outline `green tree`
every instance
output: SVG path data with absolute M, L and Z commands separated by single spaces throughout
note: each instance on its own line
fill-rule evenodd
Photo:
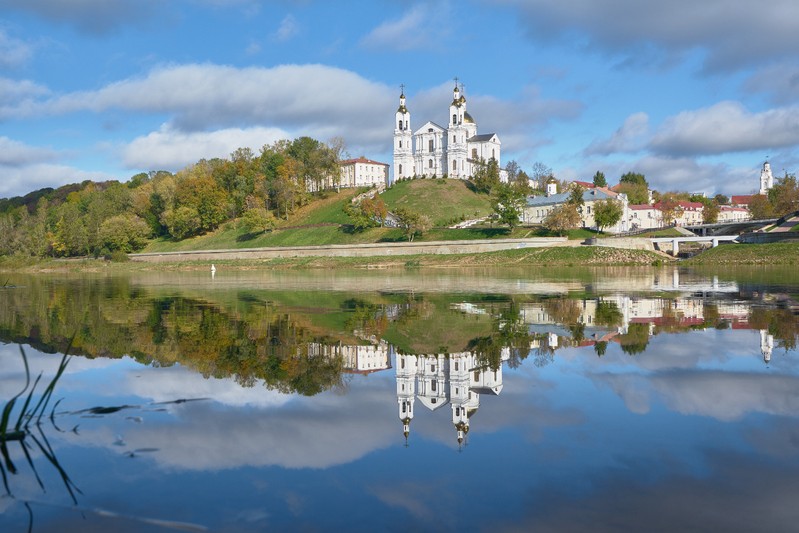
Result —
M 730 201 L 729 197 L 726 196 L 722 194 L 715 194 L 714 199 L 719 206 L 722 205 L 729 205 Z
M 567 199 L 567 203 L 573 205 L 579 209 L 583 207 L 585 203 L 583 196 L 586 190 L 581 186 L 577 184 L 572 184 L 570 188 L 569 198 Z
M 432 227 L 429 217 L 416 213 L 404 208 L 397 208 L 394 212 L 400 228 L 404 230 L 405 235 L 410 243 L 416 236 L 421 236 Z
M 240 227 L 249 233 L 261 233 L 273 230 L 276 226 L 277 221 L 273 214 L 263 207 L 256 207 L 245 211 L 240 221 Z
M 176 239 L 180 240 L 193 235 L 197 233 L 200 226 L 200 217 L 196 209 L 186 206 L 181 206 L 166 211 L 163 218 L 171 236 Z
M 593 184 L 597 187 L 607 187 L 607 183 L 606 178 L 603 172 L 599 171 L 597 171 L 593 177 Z
M 128 213 L 107 218 L 101 225 L 99 230 L 100 244 L 112 252 L 118 250 L 126 253 L 130 253 L 141 249 L 146 245 L 150 234 L 150 228 L 144 220 L 132 213 Z
M 499 223 L 506 224 L 511 232 L 519 223 L 524 209 L 526 197 L 522 191 L 515 187 L 509 184 L 500 184 L 495 187 L 492 199 L 492 207 Z
M 647 204 L 649 203 L 649 195 L 647 187 L 644 185 L 632 183 L 621 183 L 613 190 L 626 195 L 630 204 L 638 205 Z
M 719 205 L 717 203 L 714 199 L 706 199 L 702 202 L 703 204 L 703 223 L 708 224 L 712 224 L 717 222 L 720 211 Z
M 627 172 L 620 177 L 619 183 L 624 183 L 636 185 L 641 185 L 648 188 L 648 183 L 643 173 Z
M 623 208 L 620 201 L 610 198 L 595 202 L 594 207 L 594 218 L 598 229 L 608 228 L 614 226 L 621 220 L 623 213 Z
M 471 178 L 471 182 L 476 192 L 490 194 L 500 183 L 500 177 L 498 164 L 494 158 L 486 162 L 482 160 L 477 164 L 477 169 Z

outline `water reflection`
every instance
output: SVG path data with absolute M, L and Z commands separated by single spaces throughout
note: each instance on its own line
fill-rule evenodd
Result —
M 798 285 L 674 274 L 632 277 L 629 290 L 619 290 L 615 279 L 547 280 L 543 291 L 490 291 L 467 279 L 459 292 L 398 290 L 394 280 L 371 290 L 304 290 L 316 283 L 232 283 L 220 269 L 211 288 L 190 280 L 181 286 L 130 279 L 80 280 L 27 279 L 17 281 L 0 306 L 0 334 L 5 342 L 25 342 L 44 352 L 58 352 L 59 342 L 77 331 L 73 361 L 63 383 L 64 408 L 55 421 L 80 430 L 56 435 L 59 455 L 90 501 L 110 492 L 113 509 L 216 529 L 339 529 L 352 525 L 351 501 L 370 502 L 363 529 L 388 529 L 398 522 L 418 530 L 481 529 L 600 529 L 613 513 L 625 516 L 625 527 L 645 530 L 653 519 L 677 528 L 729 526 L 727 522 L 681 511 L 679 520 L 664 517 L 656 499 L 687 506 L 683 494 L 701 494 L 726 512 L 746 503 L 723 488 L 753 480 L 773 498 L 769 480 L 792 493 L 788 479 L 799 470 L 796 423 L 799 407 L 795 301 Z M 0 365 L 0 394 L 19 389 L 5 357 Z M 139 406 L 85 419 L 94 406 Z M 769 529 L 787 529 L 783 508 L 770 516 Z M 490 495 L 473 487 L 475 474 L 495 489 Z M 604 494 L 608 487 L 626 496 L 624 504 Z M 748 492 L 750 510 L 763 503 L 759 495 Z M 202 402 L 173 403 L 180 398 L 211 398 Z M 223 504 L 210 486 L 231 495 Z M 52 365 L 44 354 L 31 365 Z M 115 478 L 86 475 L 106 470 Z

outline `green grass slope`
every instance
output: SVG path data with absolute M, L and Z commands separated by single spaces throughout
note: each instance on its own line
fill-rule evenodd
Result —
M 391 211 L 400 207 L 429 216 L 434 226 L 441 227 L 450 225 L 460 220 L 472 219 L 486 216 L 492 212 L 489 195 L 478 194 L 469 189 L 465 181 L 454 179 L 417 179 L 404 181 L 395 184 L 380 195 Z
M 372 228 L 362 232 L 352 232 L 349 218 L 342 210 L 360 190 L 347 189 L 315 200 L 299 209 L 286 220 L 281 220 L 274 231 L 263 233 L 249 234 L 238 227 L 236 221 L 229 222 L 212 233 L 183 240 L 158 239 L 150 243 L 142 252 L 156 252 L 267 247 L 278 246 L 299 246 L 404 241 L 402 230 L 389 228 Z M 425 234 L 421 240 L 461 240 L 526 236 L 528 232 L 519 229 L 510 236 L 505 228 L 470 228 L 458 230 L 448 230 L 443 228 L 455 219 L 480 217 L 491 213 L 489 197 L 472 192 L 462 180 L 434 180 L 417 180 L 399 183 L 383 193 L 382 197 L 390 209 L 405 207 L 415 212 L 430 216 L 436 228 Z

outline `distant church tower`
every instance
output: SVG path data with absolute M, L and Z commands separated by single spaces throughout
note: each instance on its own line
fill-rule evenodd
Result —
M 413 140 L 412 133 L 410 127 L 410 113 L 407 108 L 403 87 L 400 97 L 400 102 L 395 117 L 394 144 L 394 164 L 393 175 L 395 181 L 402 179 L 409 178 L 414 175 Z
M 767 195 L 769 190 L 774 186 L 772 173 L 770 165 L 767 160 L 763 165 L 760 177 L 760 186 L 759 195 Z
M 410 424 L 414 415 L 413 411 L 416 393 L 416 377 L 418 368 L 416 355 L 401 354 L 397 354 L 397 365 L 396 374 L 397 394 L 399 413 L 399 417 L 403 425 L 403 433 L 407 442 L 410 430 Z

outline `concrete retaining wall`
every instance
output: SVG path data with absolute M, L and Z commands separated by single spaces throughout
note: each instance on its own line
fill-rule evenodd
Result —
M 655 249 L 652 242 L 649 238 L 636 238 L 629 237 L 625 238 L 608 238 L 596 239 L 595 245 L 599 246 L 628 249 L 633 249 L 653 251 Z
M 129 254 L 130 259 L 135 261 L 158 262 L 191 261 L 205 261 L 239 259 L 264 259 L 320 256 L 329 257 L 350 257 L 395 256 L 425 254 L 464 254 L 528 248 L 548 247 L 566 241 L 566 237 L 552 237 L 550 238 L 503 239 L 459 241 L 445 241 L 386 243 L 375 243 L 355 245 L 305 246 L 215 250 Z

